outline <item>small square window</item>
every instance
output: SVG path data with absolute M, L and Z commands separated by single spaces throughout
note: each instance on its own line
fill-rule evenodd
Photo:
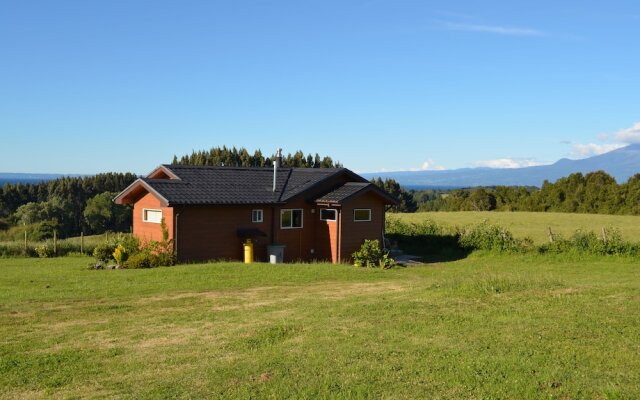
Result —
M 357 222 L 362 222 L 371 221 L 371 209 L 355 209 L 354 212 L 354 221 Z
M 252 210 L 252 222 L 255 223 L 259 223 L 263 222 L 263 210 L 261 209 L 256 209 Z
M 325 221 L 336 221 L 337 219 L 337 210 L 335 209 L 321 209 L 320 212 L 320 220 Z
M 144 222 L 155 223 L 161 223 L 162 219 L 162 210 L 147 209 L 143 209 L 143 220 Z
M 303 228 L 303 209 L 282 209 L 281 212 L 281 229 Z

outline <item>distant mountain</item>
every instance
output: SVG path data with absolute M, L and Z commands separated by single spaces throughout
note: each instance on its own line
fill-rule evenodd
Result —
M 388 178 L 393 178 L 405 187 L 422 188 L 430 187 L 445 188 L 504 185 L 509 186 L 535 186 L 540 187 L 545 180 L 554 181 L 569 174 L 579 172 L 585 173 L 602 170 L 613 176 L 620 183 L 624 182 L 630 177 L 640 172 L 640 144 L 634 144 L 601 155 L 579 160 L 562 159 L 553 164 L 548 165 L 520 168 L 471 168 L 437 171 L 407 171 L 372 173 L 360 174 L 368 179 L 377 177 Z
M 0 172 L 0 186 L 4 185 L 5 183 L 9 183 L 13 184 L 18 183 L 35 183 L 48 181 L 53 180 L 60 178 L 64 176 L 82 176 L 77 174 L 73 175 L 55 174 L 33 173 L 4 173 Z

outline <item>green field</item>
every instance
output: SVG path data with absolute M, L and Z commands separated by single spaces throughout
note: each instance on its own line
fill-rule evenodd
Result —
M 340 265 L 198 264 L 148 270 L 85 270 L 89 258 L 29 259 L 0 259 L 0 398 L 428 398 L 436 399 L 511 398 L 640 398 L 640 275 L 637 260 L 618 258 L 561 259 L 550 256 L 471 256 L 464 260 L 389 270 L 369 270 Z
M 617 228 L 625 239 L 634 242 L 640 242 L 640 216 L 616 215 L 586 214 L 552 213 L 518 212 L 422 212 L 407 214 L 388 214 L 392 218 L 396 217 L 406 222 L 417 223 L 428 219 L 438 223 L 452 227 L 463 227 L 485 221 L 506 227 L 517 237 L 531 237 L 535 243 L 540 244 L 548 241 L 548 228 L 550 227 L 553 233 L 569 237 L 577 230 L 592 231 L 600 234 L 603 227 L 607 229 Z

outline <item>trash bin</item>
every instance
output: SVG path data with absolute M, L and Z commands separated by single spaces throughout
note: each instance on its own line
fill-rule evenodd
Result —
M 253 249 L 253 244 L 251 240 L 252 239 L 246 239 L 246 240 L 243 245 L 244 249 L 244 262 L 245 264 L 249 264 L 253 263 L 254 254 Z
M 272 264 L 283 263 L 284 255 L 284 251 L 285 245 L 279 245 L 275 244 L 273 245 L 268 245 L 267 248 L 269 256 L 269 262 Z

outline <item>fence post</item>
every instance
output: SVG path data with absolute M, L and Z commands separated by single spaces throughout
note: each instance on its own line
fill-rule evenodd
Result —
M 27 255 L 27 232 L 25 229 L 24 236 L 24 244 L 23 251 L 24 249 L 24 254 Z
M 554 237 L 553 233 L 550 226 L 549 228 L 548 226 L 548 235 L 550 243 L 553 243 L 554 241 Z
M 53 236 L 53 248 L 54 256 L 57 256 L 57 233 L 54 229 Z
M 81 254 L 85 255 L 84 254 L 84 236 L 83 231 L 81 231 L 80 240 L 80 246 Z
M 607 233 L 605 227 L 602 227 L 602 238 L 604 243 L 607 243 L 608 239 L 607 237 Z

